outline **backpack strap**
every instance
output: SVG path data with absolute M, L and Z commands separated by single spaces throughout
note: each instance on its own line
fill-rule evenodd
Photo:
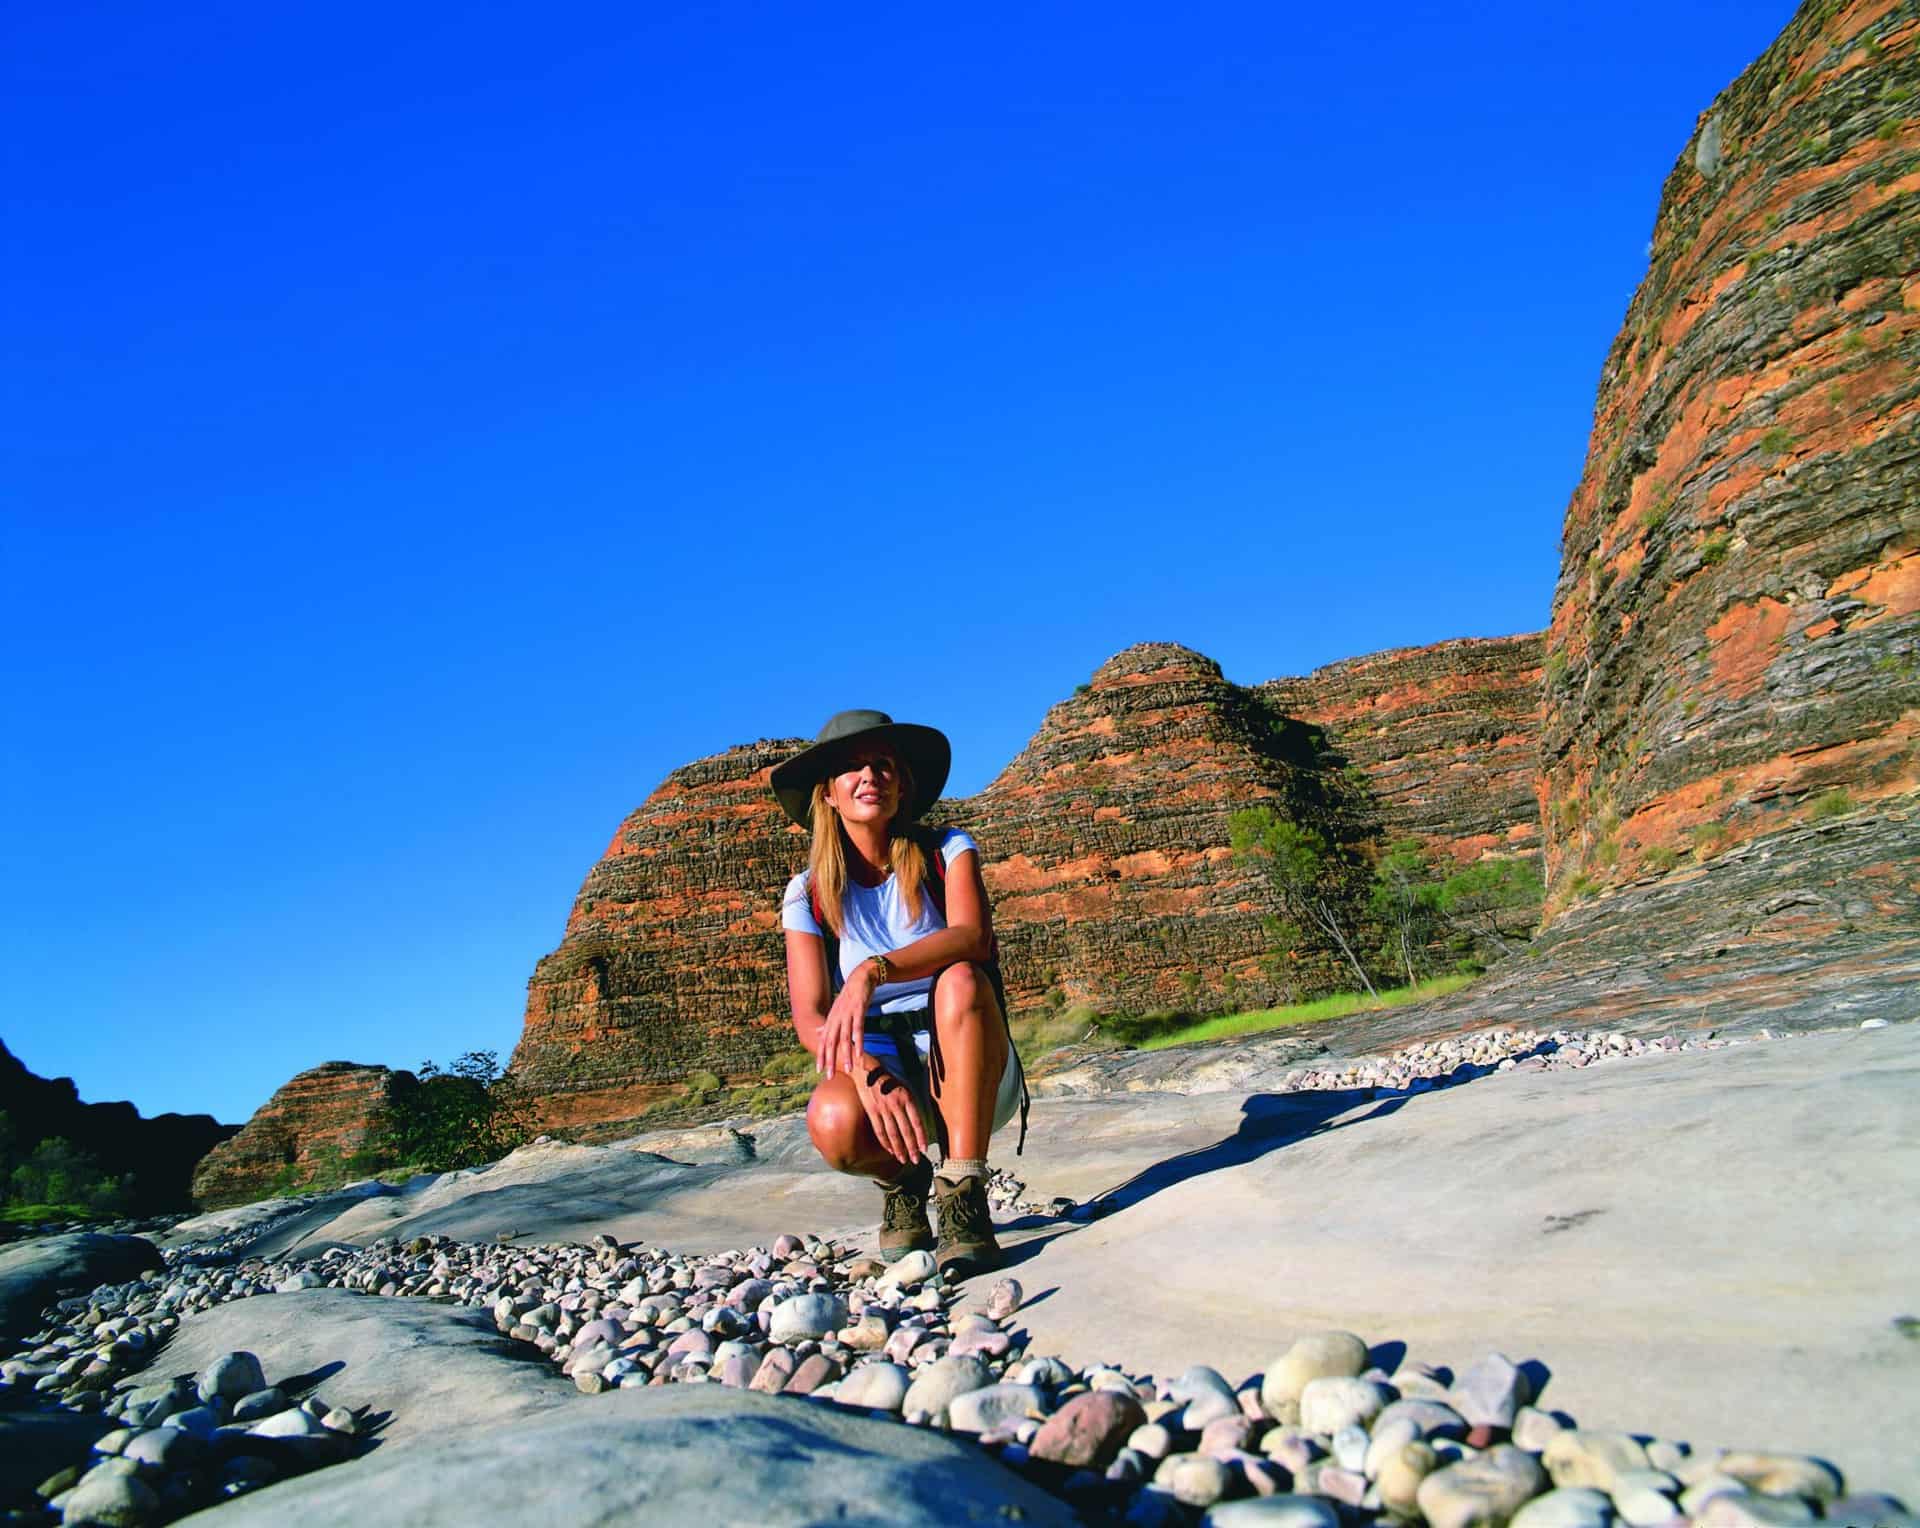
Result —
M 1010 1029 L 1010 1015 L 1000 963 L 997 932 L 990 933 L 987 959 L 983 966 L 1003 1018 L 1008 1048 L 1008 1064 L 1018 1067 L 1021 1091 L 1020 1131 L 1016 1146 L 1016 1157 L 1023 1154 L 1031 1105 L 1031 1097 L 1024 1070 Z M 947 920 L 946 899 L 946 863 L 940 849 L 940 835 L 928 833 L 920 839 L 929 868 L 925 888 L 932 897 L 944 924 Z

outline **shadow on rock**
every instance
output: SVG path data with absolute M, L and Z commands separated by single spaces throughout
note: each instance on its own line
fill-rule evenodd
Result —
M 1163 1191 L 1217 1170 L 1243 1166 L 1279 1149 L 1331 1131 L 1381 1119 L 1397 1111 L 1409 1100 L 1405 1094 L 1377 1100 L 1373 1109 L 1346 1121 L 1338 1117 L 1375 1098 L 1371 1088 L 1250 1095 L 1242 1105 L 1243 1120 L 1234 1134 L 1214 1144 L 1189 1151 L 1155 1164 L 1091 1201 L 1097 1216 L 1127 1209 Z

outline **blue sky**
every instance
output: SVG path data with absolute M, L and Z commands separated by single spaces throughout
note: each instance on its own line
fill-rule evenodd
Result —
M 1563 510 L 1580 468 L 1600 362 L 1641 273 L 1660 186 L 1702 110 L 1791 17 L 1781 0 L 1303 9 L 1244 4 L 995 7 L 919 17 L 884 7 L 59 6 L 28 0 L 4 18 L 6 408 L 0 414 L 0 703 L 0 1037 L 36 1071 L 75 1075 L 84 1096 L 242 1119 L 294 1071 L 332 1058 L 410 1065 L 516 1041 L 527 977 L 617 824 L 677 763 L 761 736 L 811 734 L 832 710 L 870 704 L 950 731 L 957 791 L 977 790 L 1098 662 L 1136 640 L 1181 640 L 1249 683 L 1389 646 L 1543 627 Z

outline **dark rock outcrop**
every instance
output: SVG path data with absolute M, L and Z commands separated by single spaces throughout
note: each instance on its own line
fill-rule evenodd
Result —
M 1649 874 L 1678 874 L 1749 841 L 1855 812 L 1885 822 L 1920 790 L 1920 125 L 1915 115 L 1920 17 L 1879 0 L 1809 0 L 1774 44 L 1710 106 L 1665 183 L 1648 270 L 1604 365 L 1586 469 L 1567 511 L 1546 663 L 1543 784 L 1550 915 Z M 1846 842 L 1883 841 L 1886 857 L 1832 874 L 1896 874 L 1913 841 L 1869 828 Z M 1711 873 L 1691 882 L 1690 902 L 1720 896 Z
M 83 1232 L 42 1238 L 0 1251 L 0 1339 L 11 1344 L 39 1328 L 41 1310 L 61 1299 L 85 1294 L 104 1283 L 123 1283 L 147 1272 L 164 1268 L 164 1261 L 154 1244 L 140 1237 Z
M 239 1132 L 207 1154 L 193 1172 L 192 1191 L 195 1202 L 208 1209 L 252 1201 L 273 1192 L 287 1192 L 317 1181 L 351 1175 L 357 1160 L 374 1149 L 391 1118 L 396 1099 L 418 1083 L 410 1072 L 335 1060 L 298 1074 L 274 1093 Z
M 11 1152 L 24 1158 L 39 1141 L 60 1137 L 94 1160 L 108 1174 L 129 1183 L 129 1213 L 143 1216 L 187 1209 L 191 1204 L 189 1184 L 194 1165 L 208 1150 L 235 1134 L 240 1127 L 220 1124 L 210 1116 L 168 1113 L 144 1120 L 130 1102 L 82 1103 L 73 1079 L 37 1077 L 0 1042 L 0 1107 L 11 1127 Z

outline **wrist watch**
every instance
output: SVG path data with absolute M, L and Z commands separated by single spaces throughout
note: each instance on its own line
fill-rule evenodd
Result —
M 876 987 L 890 983 L 892 976 L 890 964 L 884 954 L 875 954 L 869 958 L 876 969 L 877 975 L 875 983 Z

